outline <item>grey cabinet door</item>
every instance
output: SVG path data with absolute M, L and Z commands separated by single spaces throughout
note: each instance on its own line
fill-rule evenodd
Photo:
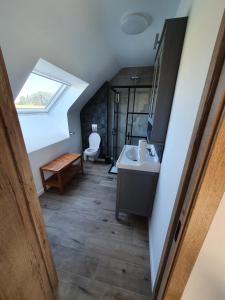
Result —
M 156 173 L 140 172 L 129 170 L 120 169 L 118 175 L 118 181 L 117 208 L 118 210 L 127 212 L 132 213 L 137 215 L 149 217 L 151 215 L 154 199 L 157 183 L 158 178 L 158 174 Z
M 164 144 L 165 142 L 167 131 L 170 115 L 174 94 L 176 83 L 177 75 L 179 67 L 185 33 L 186 30 L 187 18 L 178 18 L 166 20 L 158 51 L 156 57 L 155 61 L 153 82 L 152 95 L 150 103 L 149 121 L 152 125 L 152 129 L 149 137 L 148 138 L 150 143 Z

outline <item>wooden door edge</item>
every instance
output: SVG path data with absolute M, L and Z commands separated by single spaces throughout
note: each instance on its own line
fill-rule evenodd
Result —
M 224 194 L 224 187 L 225 159 L 221 159 L 221 165 L 215 164 L 216 160 L 218 164 L 218 159 L 219 155 L 224 154 L 225 140 L 225 106 L 219 123 L 217 131 L 215 134 L 215 139 L 210 150 L 208 159 L 204 167 L 201 178 L 198 183 L 197 188 L 185 220 L 184 228 L 181 234 L 167 282 L 163 295 L 163 299 L 170 300 L 181 299 L 183 293 L 188 280 L 202 247 L 218 207 Z M 213 196 L 210 200 L 201 196 L 206 193 L 207 188 L 210 194 L 212 193 L 211 189 L 215 189 Z M 219 173 L 219 176 L 215 176 L 209 179 L 209 174 L 213 169 L 215 173 Z M 193 248 L 191 250 L 186 246 L 192 244 Z M 225 92 L 223 96 L 224 104 L 225 102 Z M 194 245 L 191 243 L 194 239 Z
M 14 102 L 7 71 L 4 60 L 2 51 L 0 46 L 0 72 L 2 73 L 0 86 L 5 96 L 0 107 L 0 112 L 5 128 L 15 166 L 17 170 L 18 177 L 23 187 L 23 191 L 26 202 L 26 207 L 37 238 L 37 244 L 39 245 L 49 282 L 53 292 L 55 291 L 58 282 L 57 275 L 54 265 L 53 259 L 48 239 L 40 206 L 29 163 L 29 161 L 24 142 L 23 137 L 18 118 Z M 21 166 L 21 160 L 25 167 L 24 170 Z M 18 157 L 20 152 L 22 153 L 22 157 Z

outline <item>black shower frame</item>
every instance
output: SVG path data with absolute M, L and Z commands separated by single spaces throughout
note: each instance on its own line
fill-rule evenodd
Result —
M 147 134 L 146 132 L 146 136 L 134 136 L 132 135 L 133 125 L 133 116 L 136 115 L 149 115 L 149 112 L 145 113 L 141 112 L 134 112 L 135 100 L 136 94 L 136 90 L 140 88 L 147 88 L 151 89 L 153 85 L 126 85 L 120 86 L 116 85 L 114 86 L 110 86 L 110 88 L 114 93 L 114 99 L 115 101 L 116 94 L 119 93 L 116 89 L 128 89 L 128 101 L 127 105 L 126 122 L 125 142 L 124 144 L 126 144 L 128 138 L 129 143 L 131 144 L 131 139 L 134 138 L 146 138 Z M 115 164 L 115 161 L 117 157 L 118 139 L 117 140 L 118 134 L 118 132 L 116 132 L 116 145 L 114 145 L 114 140 L 113 143 L 113 164 Z M 130 90 L 134 88 L 133 112 L 129 112 L 130 94 Z M 118 105 L 116 105 L 116 109 L 114 104 L 114 106 L 114 126 L 116 123 L 116 128 L 118 131 Z M 132 114 L 131 129 L 131 135 L 127 135 L 128 116 Z M 112 129 L 115 129 L 115 125 L 114 128 Z

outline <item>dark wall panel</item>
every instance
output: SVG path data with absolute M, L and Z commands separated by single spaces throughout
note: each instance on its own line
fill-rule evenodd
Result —
M 82 140 L 83 150 L 89 147 L 88 138 L 92 131 L 91 124 L 97 124 L 98 128 L 98 132 L 101 138 L 100 153 L 100 157 L 103 158 L 107 155 L 108 151 L 108 147 L 107 126 L 108 122 L 107 121 L 108 98 L 109 85 L 107 81 L 86 104 L 82 109 L 80 114 L 81 124 Z
M 129 67 L 121 69 L 113 78 L 110 83 L 113 86 L 131 86 L 138 85 L 136 86 L 145 85 L 150 85 L 152 84 L 152 80 L 154 68 L 153 66 L 149 66 L 147 67 Z M 137 80 L 132 80 L 130 79 L 134 76 L 138 76 L 140 78 Z

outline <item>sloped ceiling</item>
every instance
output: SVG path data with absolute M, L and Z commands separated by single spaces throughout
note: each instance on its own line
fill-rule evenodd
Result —
M 92 96 L 105 80 L 110 80 L 122 67 L 131 66 L 144 66 L 153 64 L 155 52 L 153 48 L 154 39 L 157 32 L 161 32 L 165 18 L 175 17 L 180 0 L 64 0 L 0 0 L 0 43 L 6 63 L 14 96 L 15 98 L 38 59 L 42 58 L 86 81 L 90 84 L 88 88 L 78 101 L 81 107 Z M 120 20 L 123 15 L 129 12 L 148 13 L 151 17 L 151 26 L 142 34 L 135 36 L 130 36 L 121 32 L 120 25 Z

